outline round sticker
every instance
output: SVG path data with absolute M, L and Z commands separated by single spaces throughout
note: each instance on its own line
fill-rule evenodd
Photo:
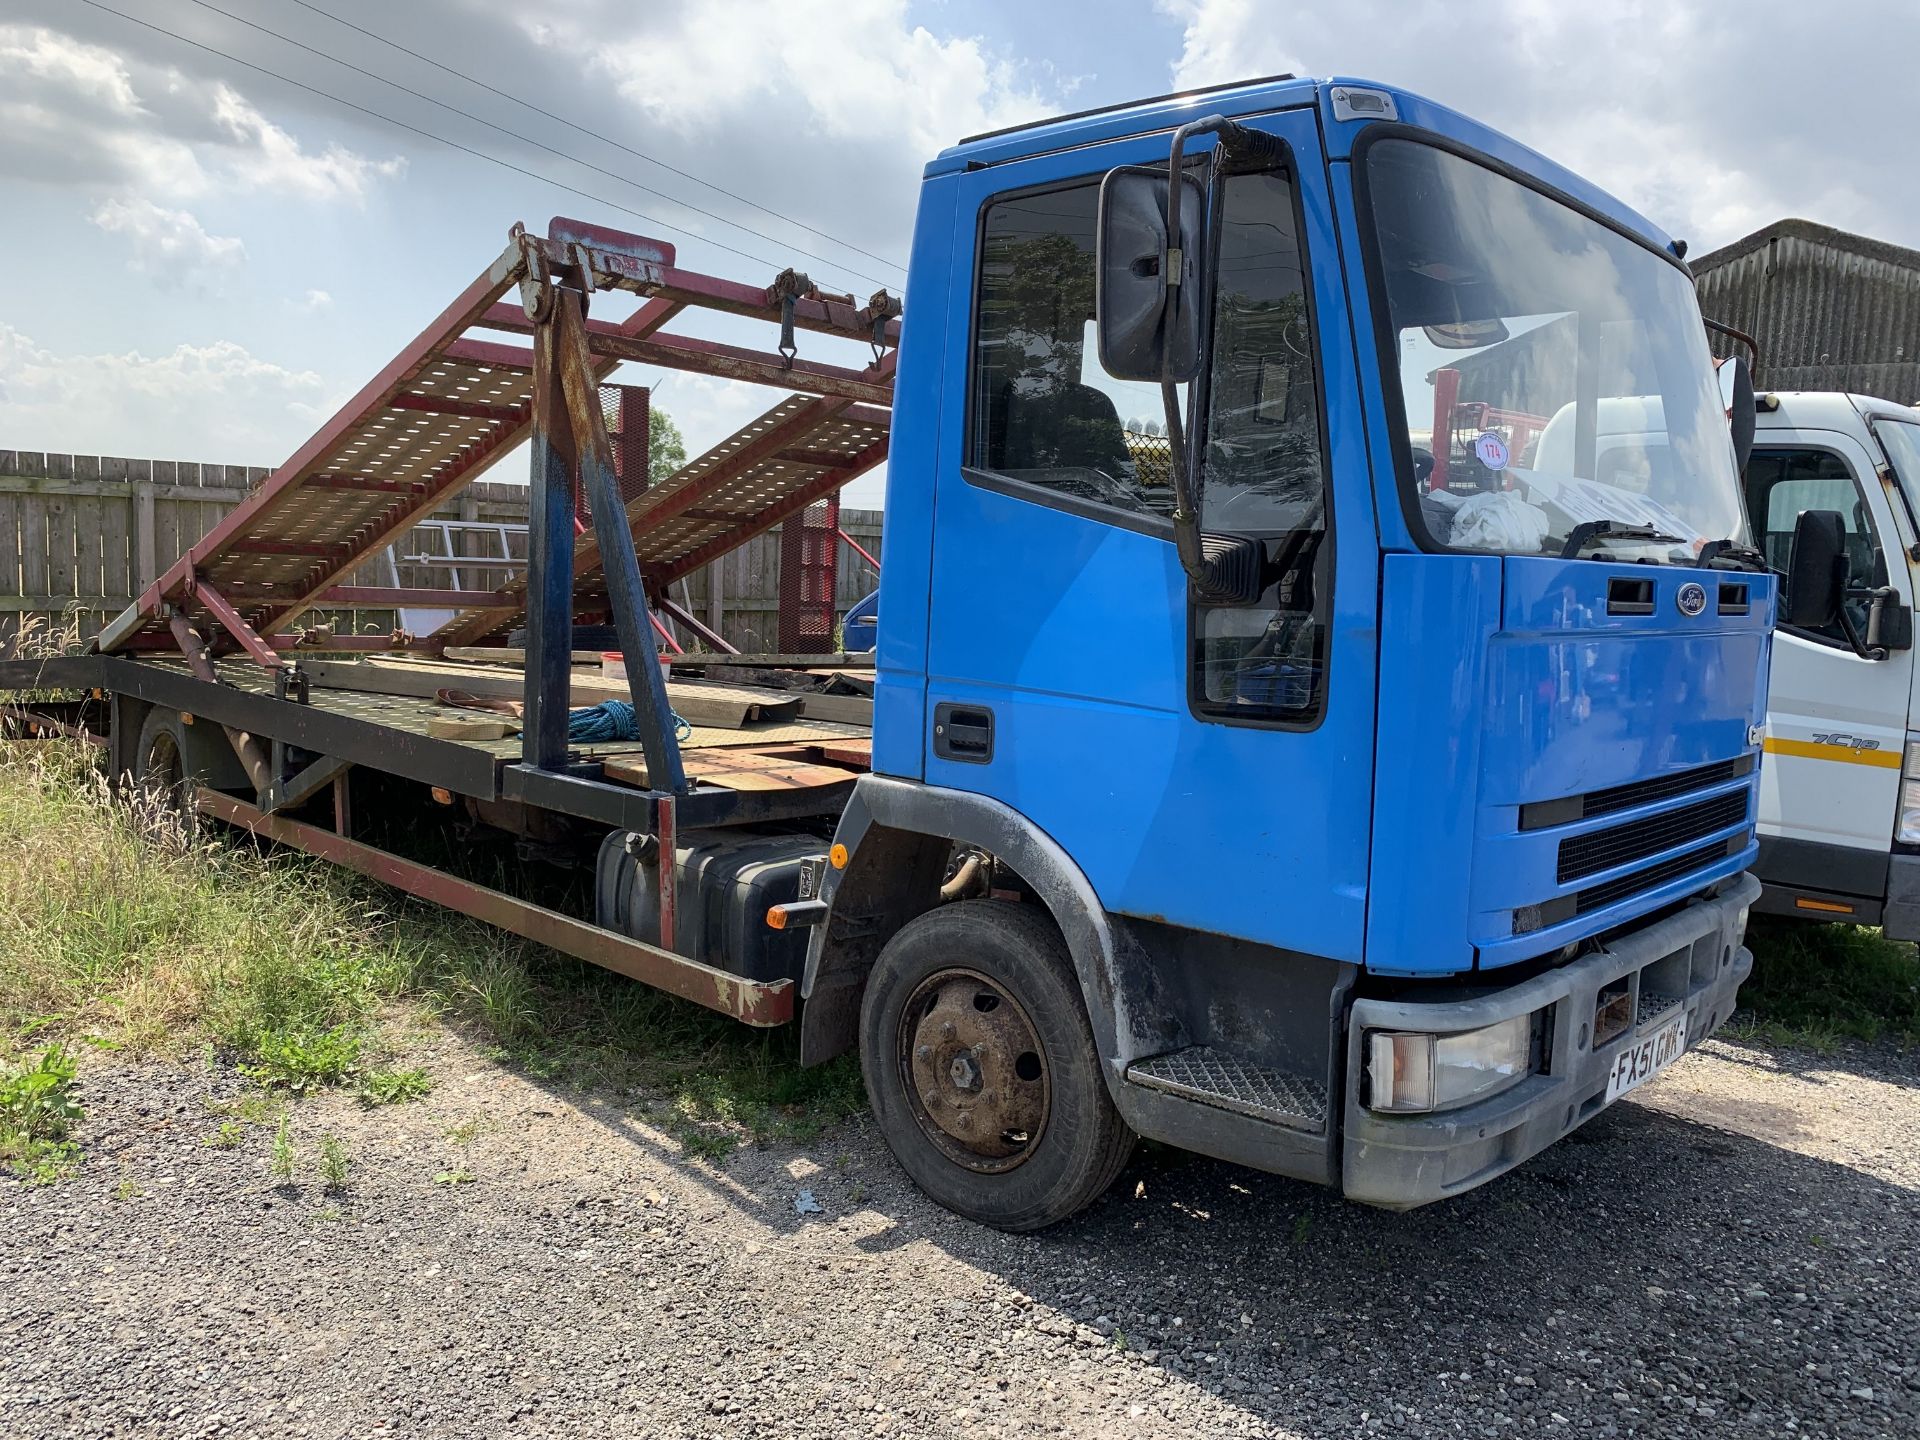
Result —
M 1481 432 L 1474 442 L 1474 452 L 1479 460 L 1487 469 L 1497 471 L 1506 468 L 1510 460 L 1509 448 L 1499 434 L 1493 431 Z

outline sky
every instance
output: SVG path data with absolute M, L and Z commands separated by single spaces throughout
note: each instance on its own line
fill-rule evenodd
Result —
M 1407 86 L 1484 120 L 1610 189 L 1701 253 L 1790 214 L 1920 248 L 1920 192 L 1905 171 L 1920 58 L 1920 9 L 1907 0 L 1610 3 L 1221 0 L 979 0 L 577 0 L 549 7 L 471 0 L 77 0 L 0 0 L 0 258 L 14 280 L 0 289 L 0 447 L 274 466 L 498 254 L 511 223 L 567 214 L 674 241 L 683 266 L 762 284 L 788 264 L 856 297 L 903 285 L 919 171 L 944 145 L 983 129 L 1202 84 L 1281 72 L 1359 76 Z M 764 389 L 630 366 L 621 378 L 651 384 L 697 454 L 780 398 Z M 803 335 L 803 356 L 858 364 L 861 355 Z M 879 504 L 879 473 L 849 487 L 848 505 Z M 724 324 L 699 333 L 765 344 Z M 488 478 L 523 478 L 511 457 Z

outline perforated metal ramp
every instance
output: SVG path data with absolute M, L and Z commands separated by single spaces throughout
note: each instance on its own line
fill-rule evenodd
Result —
M 672 475 L 627 502 L 627 518 L 642 571 L 650 587 L 661 590 L 842 487 L 886 457 L 890 435 L 890 411 L 841 397 L 792 396 L 783 400 Z M 526 585 L 520 579 L 502 589 L 502 608 L 475 611 L 447 626 L 441 637 L 451 644 L 467 644 L 517 622 Z M 574 560 L 576 598 L 586 602 L 595 594 L 601 556 L 591 531 L 577 541 Z
M 1213 1047 L 1192 1047 L 1132 1063 L 1125 1074 L 1128 1081 L 1291 1129 L 1323 1134 L 1330 1097 L 1325 1086 L 1309 1078 L 1249 1063 Z
M 101 633 L 104 651 L 176 648 L 173 620 L 180 615 L 224 649 L 236 643 L 262 665 L 275 666 L 298 618 L 315 605 L 406 605 L 403 593 L 444 599 L 446 593 L 350 586 L 347 577 L 522 441 L 533 431 L 534 349 L 485 337 L 533 334 L 530 305 L 501 304 L 510 291 L 566 269 L 576 284 L 637 294 L 645 302 L 624 320 L 585 322 L 593 372 L 602 379 L 626 359 L 798 392 L 664 483 L 638 497 L 631 512 L 649 585 L 663 587 L 843 484 L 884 457 L 899 323 L 899 304 L 882 292 L 865 306 L 812 289 L 790 271 L 763 288 L 679 270 L 671 245 L 574 221 L 555 220 L 544 239 L 516 229 L 506 249 L 360 392 Z M 860 369 L 668 333 L 666 326 L 684 311 L 701 308 L 783 325 L 786 336 L 808 331 L 872 345 L 876 359 Z M 440 640 L 490 633 L 522 608 L 518 592 L 476 593 Z M 577 547 L 588 594 L 599 560 L 589 541 Z

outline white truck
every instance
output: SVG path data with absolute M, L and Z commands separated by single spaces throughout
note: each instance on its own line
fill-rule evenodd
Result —
M 1757 910 L 1806 918 L 1881 925 L 1891 939 L 1920 940 L 1920 696 L 1914 687 L 1913 610 L 1920 583 L 1920 409 L 1844 393 L 1784 392 L 1759 396 L 1754 450 L 1744 476 L 1753 535 L 1773 569 L 1786 575 L 1797 521 L 1806 511 L 1836 514 L 1843 525 L 1847 599 L 1823 624 L 1790 624 L 1791 594 L 1783 603 L 1773 654 L 1759 809 L 1760 853 L 1756 871 L 1767 887 Z

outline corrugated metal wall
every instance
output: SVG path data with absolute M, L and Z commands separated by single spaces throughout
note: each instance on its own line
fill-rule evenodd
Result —
M 1789 220 L 1698 260 L 1694 266 L 1702 310 L 1706 316 L 1751 334 L 1759 341 L 1758 388 L 1779 390 L 1846 390 L 1910 404 L 1920 400 L 1920 262 L 1920 254 L 1811 224 Z M 1715 335 L 1714 354 L 1731 354 L 1735 344 Z

